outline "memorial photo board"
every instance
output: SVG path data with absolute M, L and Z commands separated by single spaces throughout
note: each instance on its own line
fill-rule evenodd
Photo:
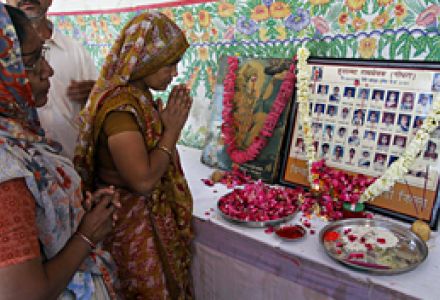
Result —
M 403 152 L 416 133 L 431 110 L 435 94 L 440 92 L 440 64 L 370 61 L 312 59 L 308 62 L 311 71 L 310 104 L 314 145 L 319 159 L 325 159 L 328 166 L 354 174 L 363 174 L 374 177 L 380 177 L 383 173 Z M 369 203 L 369 208 L 406 220 L 422 219 L 434 226 L 438 217 L 438 195 L 440 160 L 440 128 L 437 128 L 405 177 L 398 181 L 391 191 L 383 194 Z M 308 186 L 308 173 L 301 125 L 298 121 L 298 110 L 293 109 L 291 119 L 291 123 L 280 180 L 283 184 Z

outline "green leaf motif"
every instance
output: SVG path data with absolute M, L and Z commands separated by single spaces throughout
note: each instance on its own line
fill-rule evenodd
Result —
M 419 1 L 420 0 L 403 0 L 403 3 L 411 10 L 415 13 L 418 14 L 422 12 L 425 8 Z

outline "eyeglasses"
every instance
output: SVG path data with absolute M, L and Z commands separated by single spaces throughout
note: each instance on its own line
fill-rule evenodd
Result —
M 41 66 L 42 62 L 46 57 L 46 55 L 50 48 L 48 46 L 44 45 L 37 51 L 36 51 L 29 53 L 22 53 L 22 57 L 29 56 L 35 56 L 36 58 L 35 63 L 31 64 L 28 64 L 24 63 L 24 69 L 27 71 L 37 73 L 41 70 Z

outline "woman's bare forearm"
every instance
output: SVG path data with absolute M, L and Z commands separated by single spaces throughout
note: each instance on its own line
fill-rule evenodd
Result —
M 19 264 L 3 268 L 0 268 L 0 290 L 1 298 L 6 300 L 25 299 L 35 300 L 46 299 L 56 299 L 67 286 L 72 277 L 79 268 L 81 264 L 90 252 L 90 246 L 85 242 L 74 236 L 56 256 L 43 264 L 40 258 L 32 259 Z

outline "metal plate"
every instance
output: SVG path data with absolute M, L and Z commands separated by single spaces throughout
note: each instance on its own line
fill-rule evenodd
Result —
M 295 216 L 296 212 L 292 214 L 282 218 L 274 220 L 264 221 L 258 222 L 260 221 L 247 221 L 234 218 L 227 215 L 222 212 L 219 206 L 220 202 L 217 203 L 217 208 L 219 212 L 220 215 L 226 220 L 232 223 L 248 227 L 257 228 L 262 228 L 270 226 L 276 226 L 278 225 L 289 221 Z
M 428 249 L 425 242 L 408 229 L 400 225 L 386 221 L 367 219 L 347 219 L 334 222 L 324 227 L 320 232 L 319 238 L 321 244 L 329 256 L 340 263 L 354 269 L 380 275 L 387 275 L 403 273 L 414 269 L 425 260 L 428 254 Z M 365 251 L 365 257 L 363 257 L 355 263 L 348 259 L 350 254 L 359 253 L 359 251 L 351 251 L 345 247 L 341 247 L 342 239 L 335 241 L 325 241 L 324 238 L 327 232 L 337 232 L 342 237 L 347 230 L 352 229 L 357 229 L 357 227 L 375 227 L 381 229 L 385 229 L 393 233 L 397 240 L 396 246 L 385 250 L 373 250 Z M 339 243 L 339 248 L 336 244 Z

